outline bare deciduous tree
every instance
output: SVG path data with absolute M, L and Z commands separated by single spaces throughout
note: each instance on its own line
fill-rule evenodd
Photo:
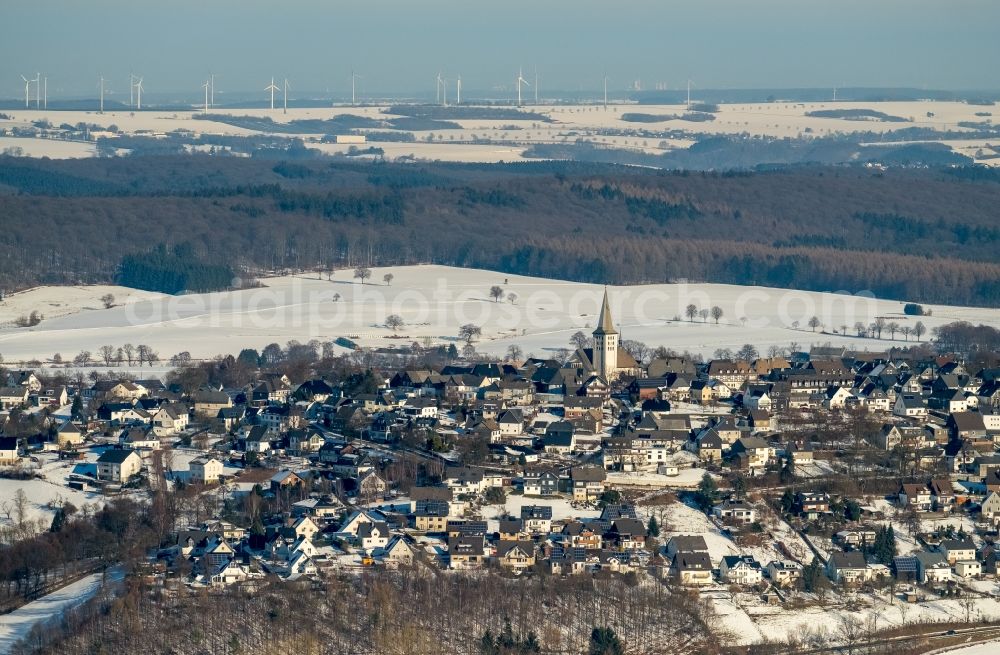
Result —
M 114 363 L 116 351 L 114 347 L 110 345 L 104 345 L 99 348 L 98 353 L 101 359 L 106 366 L 110 366 Z
M 386 327 L 390 329 L 394 332 L 397 332 L 404 324 L 402 317 L 397 314 L 392 314 L 386 317 L 385 322 Z
M 584 349 L 590 346 L 592 339 L 582 331 L 576 331 L 570 338 L 570 343 L 575 347 L 579 349 Z
M 482 332 L 482 328 L 470 323 L 461 326 L 459 330 L 458 337 L 469 345 L 477 338 L 481 336 Z
M 372 273 L 371 269 L 363 266 L 359 266 L 354 269 L 354 275 L 353 273 L 355 279 L 360 279 L 363 286 L 365 284 L 365 280 L 371 277 Z

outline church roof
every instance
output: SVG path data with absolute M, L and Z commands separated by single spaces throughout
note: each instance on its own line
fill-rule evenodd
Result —
M 597 328 L 593 332 L 594 336 L 613 334 L 618 334 L 614 327 L 611 315 L 608 298 L 607 291 L 605 290 Z

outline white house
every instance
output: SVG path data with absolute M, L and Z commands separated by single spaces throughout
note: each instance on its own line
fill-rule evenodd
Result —
M 776 586 L 786 586 L 792 584 L 797 580 L 801 578 L 803 567 L 798 563 L 788 560 L 774 560 L 768 564 L 766 571 L 769 578 Z
M 894 415 L 906 418 L 926 418 L 928 413 L 927 405 L 922 398 L 918 396 L 906 395 L 899 395 L 893 408 Z
M 159 437 L 172 436 L 177 434 L 187 428 L 189 420 L 188 408 L 180 404 L 168 403 L 163 405 L 153 414 L 152 419 L 153 432 Z
M 387 524 L 379 521 L 374 523 L 367 523 L 360 526 L 357 533 L 358 544 L 362 549 L 370 551 L 377 549 L 382 549 L 387 546 L 391 535 L 390 534 Z
M 975 545 L 971 540 L 956 540 L 948 539 L 941 542 L 939 547 L 939 551 L 949 563 L 954 566 L 958 562 L 976 560 Z
M 200 457 L 190 462 L 190 477 L 191 481 L 203 484 L 217 483 L 223 471 L 223 463 L 214 457 Z
M 981 562 L 974 560 L 968 560 L 966 561 L 960 561 L 955 564 L 954 569 L 956 577 L 966 579 L 980 576 L 982 573 L 982 566 Z
M 109 449 L 100 456 L 97 462 L 97 480 L 102 480 L 121 483 L 126 483 L 141 470 L 142 462 L 135 450 Z
M 0 437 L 0 465 L 9 466 L 17 463 L 20 459 L 19 454 L 18 440 L 14 437 Z
M 721 581 L 728 583 L 749 586 L 760 583 L 763 579 L 763 571 L 759 563 L 752 555 L 740 556 L 723 556 L 719 569 Z
M 1000 494 L 994 491 L 990 493 L 988 497 L 983 502 L 981 508 L 982 517 L 989 522 L 996 522 L 1000 517 Z
M 742 524 L 752 524 L 756 519 L 756 513 L 753 507 L 744 501 L 729 499 L 720 504 L 713 507 L 713 514 L 724 521 Z

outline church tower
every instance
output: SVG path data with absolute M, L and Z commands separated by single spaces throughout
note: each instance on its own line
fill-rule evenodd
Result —
M 597 327 L 593 333 L 594 340 L 593 357 L 593 363 L 596 373 L 609 383 L 616 374 L 618 367 L 617 360 L 619 333 L 615 330 L 611 316 L 607 292 L 605 291 Z

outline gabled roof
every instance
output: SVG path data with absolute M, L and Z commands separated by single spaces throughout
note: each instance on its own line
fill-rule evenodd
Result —
M 858 551 L 853 551 L 849 552 L 834 552 L 830 558 L 831 563 L 838 569 L 863 569 L 867 567 L 867 563 L 863 554 Z
M 121 464 L 136 452 L 132 450 L 116 449 L 109 449 L 102 454 L 97 461 L 100 463 L 106 463 Z

